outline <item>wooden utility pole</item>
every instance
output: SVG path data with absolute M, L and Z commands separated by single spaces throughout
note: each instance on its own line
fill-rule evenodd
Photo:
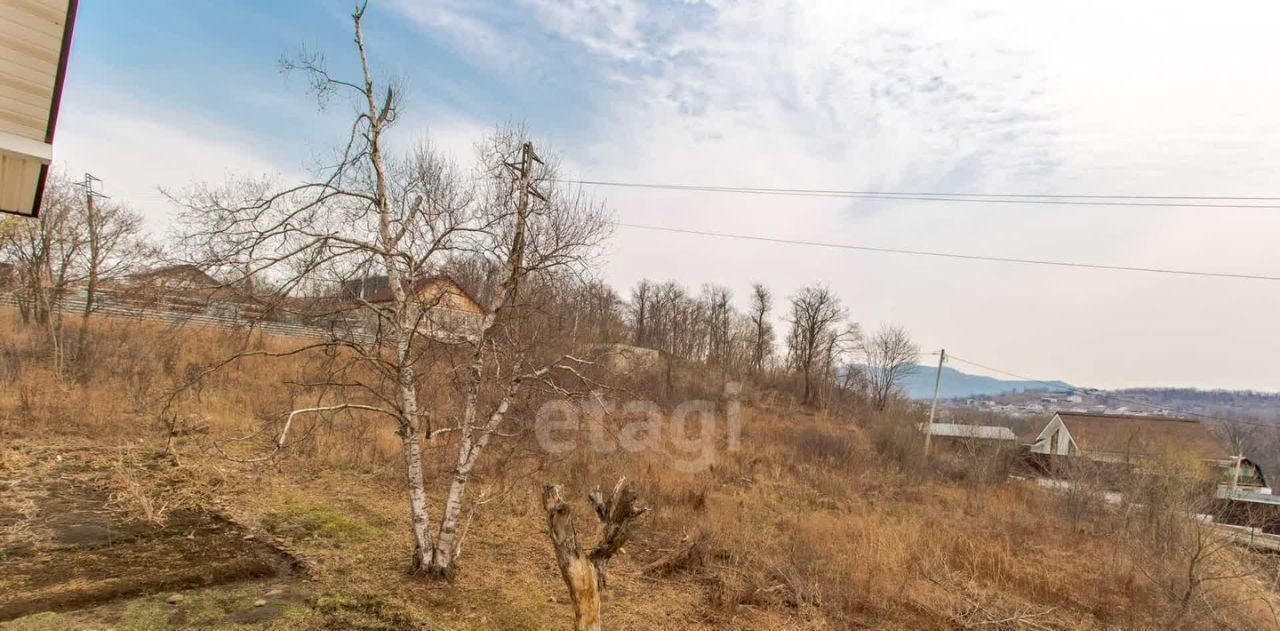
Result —
M 534 151 L 532 143 L 526 141 L 521 148 L 521 160 L 519 164 L 503 163 L 516 172 L 518 191 L 517 214 L 508 264 L 507 284 L 503 293 L 510 300 L 516 293 L 522 272 L 525 244 L 525 236 L 527 220 L 529 213 L 529 197 L 534 196 L 546 203 L 547 199 L 534 188 L 532 180 L 532 162 L 543 163 Z
M 946 358 L 945 349 L 941 349 L 940 356 L 935 381 L 935 389 L 929 415 L 928 423 L 926 427 L 924 447 L 924 454 L 927 459 L 931 445 L 931 440 L 932 432 L 937 405 L 940 387 L 941 371 Z
M 86 171 L 83 183 L 77 184 L 85 190 L 85 218 L 88 240 L 88 253 L 87 280 L 81 325 L 77 345 L 79 349 L 83 351 L 88 329 L 88 320 L 94 308 L 99 282 L 99 276 L 102 264 L 101 218 L 95 206 L 95 197 L 107 197 L 94 190 L 94 182 L 102 181 Z
M 85 306 L 83 316 L 87 319 L 92 310 L 99 278 L 101 250 L 101 224 L 99 215 L 95 206 L 95 197 L 107 197 L 94 190 L 94 183 L 103 181 L 89 173 L 85 173 L 83 183 L 77 184 L 84 189 L 86 209 L 85 218 L 88 237 L 89 259 Z

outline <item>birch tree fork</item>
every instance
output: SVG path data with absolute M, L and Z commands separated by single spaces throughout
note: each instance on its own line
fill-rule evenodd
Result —
M 520 129 L 509 129 L 492 137 L 482 159 L 492 182 L 482 206 L 487 225 L 498 226 L 481 245 L 481 254 L 492 257 L 501 274 L 497 289 L 474 336 L 469 339 L 472 351 L 463 386 L 463 408 L 454 429 L 458 439 L 458 448 L 429 574 L 448 579 L 453 578 L 460 542 L 458 528 L 464 509 L 465 494 L 477 461 L 504 422 L 529 382 L 547 384 L 554 391 L 565 395 L 569 391 L 556 381 L 575 383 L 585 390 L 597 385 L 589 383 L 577 369 L 593 361 L 571 355 L 570 340 L 538 340 L 536 330 L 508 321 L 507 315 L 518 307 L 523 282 L 532 275 L 549 276 L 564 271 L 577 272 L 607 236 L 611 225 L 603 206 L 577 192 L 565 190 L 539 192 L 544 186 L 558 179 L 555 161 L 540 159 Z M 498 174 L 506 170 L 514 171 L 515 186 L 508 188 Z
M 235 180 L 222 187 L 196 186 L 174 198 L 184 207 L 182 248 L 189 261 L 232 277 L 266 279 L 275 302 L 310 319 L 328 322 L 329 337 L 285 351 L 243 350 L 200 375 L 240 360 L 308 353 L 322 358 L 316 373 L 289 385 L 304 394 L 307 402 L 280 413 L 266 447 L 275 459 L 292 445 L 287 434 L 303 418 L 320 423 L 338 413 L 373 422 L 392 418 L 402 445 L 410 524 L 414 542 L 411 572 L 452 579 L 460 549 L 459 519 L 465 511 L 466 489 L 485 448 L 519 406 L 531 383 L 556 385 L 579 379 L 578 367 L 590 360 L 573 356 L 561 341 L 532 339 L 526 330 L 505 325 L 510 310 L 518 309 L 522 287 L 529 276 L 576 272 L 608 234 L 610 223 L 602 207 L 577 191 L 551 187 L 556 178 L 556 160 L 538 156 L 521 128 L 504 128 L 479 145 L 478 171 L 468 178 L 426 143 L 403 158 L 388 155 L 387 141 L 399 115 L 399 91 L 378 82 L 371 68 L 363 24 L 364 3 L 353 11 L 354 44 L 361 74 L 354 82 L 333 76 L 317 53 L 285 62 L 286 69 L 304 74 L 321 103 L 340 95 L 351 97 L 355 117 L 333 163 L 307 182 L 281 188 L 263 180 Z M 420 295 L 417 283 L 458 260 L 484 260 L 497 274 L 495 289 L 476 325 L 447 340 L 430 335 L 438 296 Z M 459 445 L 435 530 L 424 472 L 424 437 L 449 435 Z M 367 279 L 371 273 L 384 275 L 389 299 L 372 304 L 363 294 L 314 293 L 316 287 L 336 288 Z M 423 392 L 450 388 L 457 409 L 423 406 Z M 455 371 L 457 354 L 465 355 L 463 371 Z

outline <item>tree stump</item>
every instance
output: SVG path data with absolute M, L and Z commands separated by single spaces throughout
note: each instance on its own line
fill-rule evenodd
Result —
M 623 478 L 618 481 L 610 495 L 605 497 L 597 487 L 590 492 L 589 498 L 603 527 L 602 540 L 588 552 L 579 545 L 570 507 L 563 501 L 560 485 L 545 485 L 543 492 L 543 500 L 548 522 L 548 533 L 553 545 L 557 563 L 573 604 L 575 617 L 575 631 L 601 631 L 601 593 L 607 584 L 607 562 L 629 539 L 633 521 L 646 512 L 649 508 L 640 506 L 636 495 Z

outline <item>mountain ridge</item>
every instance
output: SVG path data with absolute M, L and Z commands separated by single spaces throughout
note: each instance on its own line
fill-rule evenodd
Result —
M 1073 390 L 1074 386 L 1059 380 L 1034 381 L 1030 380 L 1009 380 L 986 376 L 966 373 L 948 366 L 943 366 L 941 380 L 939 387 L 939 397 L 943 399 L 993 395 L 1012 392 L 1041 391 L 1063 392 Z M 901 385 L 904 394 L 910 399 L 927 399 L 933 396 L 936 372 L 936 366 L 917 365 L 913 371 L 904 379 Z

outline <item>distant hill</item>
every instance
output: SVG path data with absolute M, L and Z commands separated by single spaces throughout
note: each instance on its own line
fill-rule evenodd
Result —
M 1045 382 L 1033 381 L 1006 380 L 985 376 L 969 374 L 943 366 L 939 397 L 944 398 L 961 398 L 1033 390 L 1044 390 L 1067 391 L 1072 389 L 1071 385 L 1061 381 L 1049 381 Z M 903 390 L 910 399 L 927 399 L 933 396 L 936 366 L 917 366 L 916 370 L 903 382 Z

